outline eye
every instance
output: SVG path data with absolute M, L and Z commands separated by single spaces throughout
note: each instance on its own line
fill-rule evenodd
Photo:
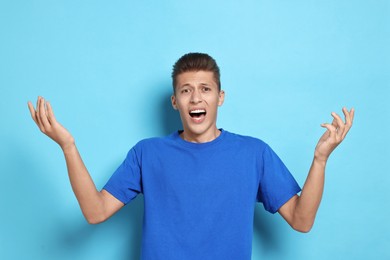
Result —
M 209 87 L 204 87 L 202 88 L 203 92 L 207 92 L 211 91 L 211 88 Z
M 183 88 L 180 92 L 180 93 L 185 94 L 190 92 L 190 89 L 186 88 Z

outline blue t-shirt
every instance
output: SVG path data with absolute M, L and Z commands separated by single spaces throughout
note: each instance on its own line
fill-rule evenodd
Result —
M 251 258 L 254 212 L 256 201 L 262 203 L 267 211 L 274 213 L 293 196 L 301 190 L 286 167 L 268 145 L 259 139 L 235 134 L 222 130 L 220 136 L 211 142 L 203 143 L 191 143 L 183 140 L 177 132 L 162 138 L 153 138 L 140 141 L 129 152 L 126 158 L 103 188 L 126 205 L 141 192 L 144 197 L 144 217 L 142 243 L 142 259 L 184 260 L 195 259 L 238 259 L 243 260 Z

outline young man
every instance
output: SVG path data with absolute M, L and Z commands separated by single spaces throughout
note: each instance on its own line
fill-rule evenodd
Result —
M 73 138 L 69 132 L 57 122 L 50 104 L 41 97 L 38 98 L 36 111 L 30 101 L 29 108 L 33 119 L 42 131 L 60 145 L 65 156 L 71 184 L 85 218 L 93 224 L 104 221 L 139 194 L 143 192 L 145 205 L 142 250 L 142 259 L 250 259 L 251 253 L 254 210 L 256 202 L 261 202 L 267 211 L 272 213 L 279 212 L 294 229 L 307 233 L 312 227 L 323 192 L 325 167 L 330 154 L 345 137 L 352 125 L 354 110 L 343 109 L 345 122 L 335 113 L 331 113 L 334 119 L 332 124 L 322 124 L 327 130 L 320 139 L 316 147 L 311 168 L 301 194 L 297 195 L 301 189 L 283 163 L 267 144 L 258 139 L 231 133 L 216 126 L 218 107 L 224 103 L 224 92 L 221 88 L 219 69 L 214 59 L 207 54 L 190 53 L 181 57 L 174 66 L 172 75 L 174 92 L 171 99 L 173 107 L 180 112 L 183 129 L 166 137 L 142 140 L 131 149 L 126 158 L 101 191 L 97 190 L 78 152 Z

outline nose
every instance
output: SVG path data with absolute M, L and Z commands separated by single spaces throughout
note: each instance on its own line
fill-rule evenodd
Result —
M 192 93 L 190 102 L 193 103 L 198 103 L 202 101 L 202 97 L 200 92 L 198 91 L 200 90 L 194 90 Z

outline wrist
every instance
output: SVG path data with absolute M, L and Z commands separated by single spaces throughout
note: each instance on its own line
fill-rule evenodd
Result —
M 68 142 L 60 145 L 60 146 L 64 153 L 68 153 L 73 151 L 76 147 L 74 140 L 72 140 Z
M 315 164 L 324 168 L 325 168 L 327 162 L 327 158 L 323 158 L 316 156 L 314 156 L 313 163 L 314 164 Z

